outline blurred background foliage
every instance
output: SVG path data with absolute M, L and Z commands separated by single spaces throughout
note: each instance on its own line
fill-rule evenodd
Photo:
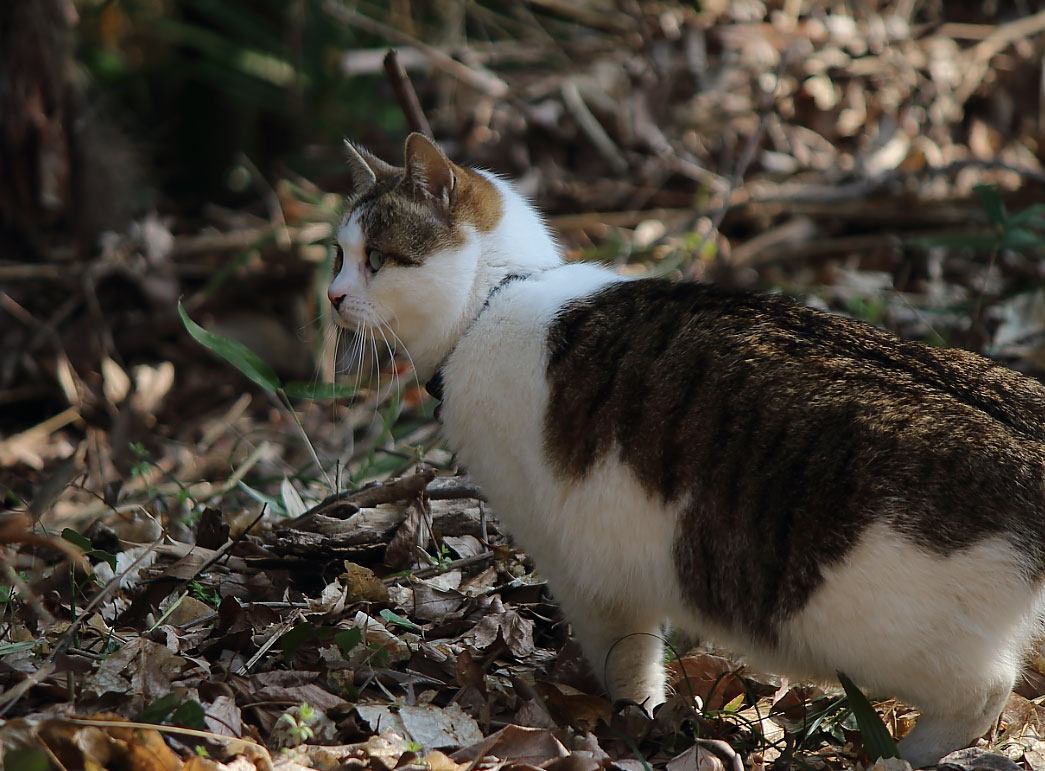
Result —
M 247 157 L 267 174 L 275 163 L 286 163 L 310 178 L 330 173 L 317 165 L 316 146 L 337 147 L 341 137 L 402 134 L 404 120 L 394 100 L 389 98 L 379 74 L 348 79 L 340 66 L 345 51 L 378 43 L 373 37 L 334 22 L 323 12 L 321 0 L 77 0 L 80 14 L 78 57 L 96 85 L 106 109 L 147 151 L 152 170 L 166 193 L 175 200 L 202 201 L 217 195 L 226 198 L 245 187 L 240 158 Z
M 47 464 L 60 461 L 86 434 L 97 444 L 92 480 L 99 489 L 134 464 L 128 441 L 194 443 L 196 426 L 252 387 L 230 368 L 215 365 L 186 334 L 176 310 L 179 296 L 193 320 L 257 352 L 282 381 L 377 381 L 359 407 L 318 408 L 302 417 L 324 456 L 351 468 L 389 438 L 392 422 L 374 408 L 395 382 L 412 380 L 378 351 L 351 362 L 354 342 L 331 329 L 324 292 L 331 234 L 348 187 L 341 139 L 349 137 L 395 163 L 409 127 L 381 61 L 394 45 L 438 140 L 452 159 L 510 176 L 547 216 L 568 260 L 604 260 L 622 273 L 700 279 L 789 293 L 811 304 L 864 318 L 908 338 L 967 347 L 1034 374 L 1045 374 L 1045 217 L 1038 207 L 1045 179 L 1045 0 L 163 0 L 0 0 L 0 434 L 22 432 L 73 408 L 67 444 L 47 442 L 0 471 L 0 481 L 26 497 Z M 177 376 L 149 410 L 135 406 L 104 374 L 160 366 Z M 422 390 L 408 387 L 400 403 L 406 411 L 432 407 Z M 402 466 L 413 451 L 381 459 Z M 256 405 L 259 425 L 272 418 Z

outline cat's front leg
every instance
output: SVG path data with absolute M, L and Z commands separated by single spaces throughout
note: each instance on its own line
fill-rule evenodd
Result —
M 631 700 L 650 710 L 665 700 L 665 676 L 663 664 L 663 634 L 661 626 L 662 618 L 656 614 L 623 607 L 616 603 L 560 597 L 560 604 L 589 663 L 613 700 Z

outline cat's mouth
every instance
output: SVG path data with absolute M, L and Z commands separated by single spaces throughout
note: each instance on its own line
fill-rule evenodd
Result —
M 332 301 L 332 308 L 334 320 L 341 326 L 354 330 L 364 329 L 380 324 L 373 311 L 368 305 L 348 296 L 344 296 L 336 303 Z

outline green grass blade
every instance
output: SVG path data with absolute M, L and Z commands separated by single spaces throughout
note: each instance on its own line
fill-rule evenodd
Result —
M 843 672 L 837 672 L 837 676 L 844 689 L 862 735 L 864 745 L 871 759 L 900 757 L 895 743 L 880 716 L 860 689 Z
M 178 312 L 185 327 L 191 336 L 202 345 L 226 360 L 253 382 L 271 392 L 275 393 L 280 385 L 279 380 L 274 371 L 250 349 L 238 342 L 210 332 L 195 323 L 187 314 L 179 301 Z
M 1014 250 L 1027 249 L 1038 249 L 1045 246 L 1045 236 L 1041 235 L 1022 227 L 1011 227 L 1006 229 L 1005 233 L 1001 240 L 1001 247 Z
M 346 384 L 330 383 L 317 383 L 297 381 L 285 384 L 283 388 L 288 397 L 295 399 L 314 400 L 326 400 L 352 397 L 358 390 L 354 387 Z
M 1040 203 L 1029 206 L 1022 210 L 1011 215 L 1007 221 L 1007 225 L 1011 228 L 1027 225 L 1031 227 L 1042 227 L 1042 218 L 1045 218 L 1045 203 Z
M 974 191 L 978 196 L 987 216 L 993 225 L 998 226 L 1002 226 L 1006 223 L 1007 217 L 1005 206 L 998 187 L 996 185 L 984 184 L 974 186 Z

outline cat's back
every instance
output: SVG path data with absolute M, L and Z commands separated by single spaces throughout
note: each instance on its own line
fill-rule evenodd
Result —
M 823 567 L 842 558 L 872 524 L 885 524 L 929 553 L 945 556 L 999 534 L 1017 539 L 1035 576 L 1045 572 L 1045 386 L 971 353 L 907 342 L 861 322 L 812 310 L 786 298 L 734 291 L 707 285 L 649 280 L 621 281 L 598 269 L 568 266 L 559 276 L 521 280 L 496 294 L 446 366 L 455 372 L 444 410 L 448 439 L 486 486 L 505 484 L 503 499 L 539 496 L 542 486 L 564 491 L 598 477 L 607 462 L 626 470 L 650 501 L 678 511 L 684 529 L 702 532 L 701 550 L 674 555 L 687 584 L 701 587 L 699 604 L 705 617 L 767 630 L 803 604 L 818 585 Z M 721 570 L 738 556 L 763 563 L 764 586 L 736 586 L 722 581 Z
M 708 284 L 678 283 L 649 279 L 616 284 L 563 307 L 548 329 L 549 362 L 547 372 L 550 383 L 563 397 L 590 404 L 589 412 L 600 412 L 613 401 L 632 405 L 631 413 L 641 412 L 655 392 L 673 393 L 678 408 L 691 403 L 700 388 L 717 388 L 724 407 L 749 390 L 783 398 L 763 406 L 769 412 L 791 407 L 799 414 L 850 402 L 874 403 L 884 419 L 933 415 L 937 420 L 951 418 L 966 427 L 1000 432 L 1015 438 L 1045 443 L 1045 386 L 974 353 L 901 340 L 869 324 L 808 308 L 787 297 L 732 290 Z M 549 422 L 560 423 L 582 412 L 565 404 Z M 569 463 L 582 467 L 586 459 L 576 458 Z

